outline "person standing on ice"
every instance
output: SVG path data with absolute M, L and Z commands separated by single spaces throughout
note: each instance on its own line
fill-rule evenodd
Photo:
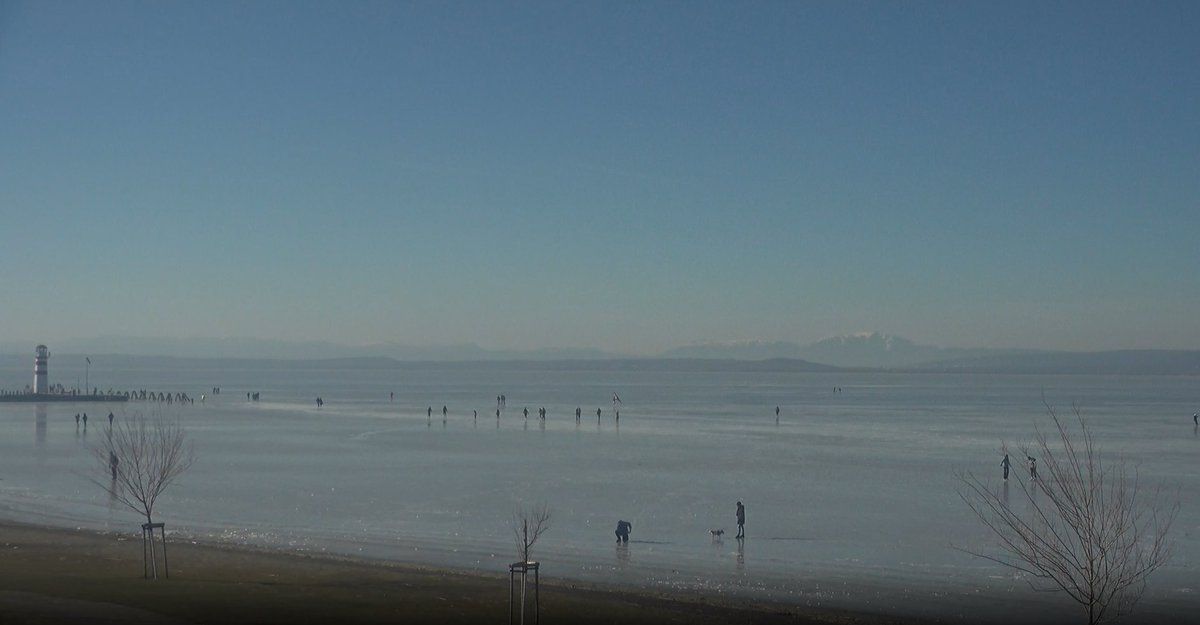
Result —
M 735 538 L 744 538 L 744 532 L 745 510 L 742 502 L 738 500 L 736 510 L 736 515 L 738 530 L 737 534 Z
M 1029 464 L 1029 468 L 1031 479 L 1036 480 L 1038 479 L 1037 468 L 1037 462 L 1035 458 L 1031 456 L 1027 456 Z
M 1009 475 L 1010 463 L 1009 455 L 1006 452 L 1002 461 L 1001 460 L 1001 464 L 1003 471 L 1003 476 L 1004 480 L 1007 480 Z

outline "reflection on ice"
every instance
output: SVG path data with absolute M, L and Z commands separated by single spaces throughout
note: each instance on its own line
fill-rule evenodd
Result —
M 38 448 L 44 448 L 46 443 L 47 423 L 47 410 L 45 404 L 34 404 L 35 434 L 35 443 Z

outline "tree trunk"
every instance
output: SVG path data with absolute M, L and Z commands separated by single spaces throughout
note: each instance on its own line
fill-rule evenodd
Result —
M 149 550 L 150 554 L 152 579 L 158 580 L 157 569 L 157 560 L 154 542 L 154 536 L 151 516 L 147 513 L 147 526 L 149 526 Z
M 520 624 L 525 625 L 525 613 L 527 597 L 526 591 L 527 577 L 527 572 L 522 572 L 521 589 Z

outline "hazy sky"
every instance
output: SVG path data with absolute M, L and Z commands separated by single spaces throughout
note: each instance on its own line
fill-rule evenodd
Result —
M 96 335 L 250 337 L 343 342 L 476 343 L 488 348 L 589 347 L 643 354 L 687 343 L 759 339 L 804 342 L 855 331 L 878 330 L 937 345 L 1084 349 L 1200 347 L 1200 2 L 909 2 L 72 2 L 0 2 L 0 339 L 42 341 Z

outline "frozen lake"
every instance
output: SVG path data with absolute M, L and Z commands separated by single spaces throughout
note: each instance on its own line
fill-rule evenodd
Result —
M 1185 623 L 1200 607 L 1198 516 L 1200 512 L 1200 436 L 1190 417 L 1200 406 L 1195 377 L 1015 376 L 762 372 L 632 371 L 562 367 L 506 368 L 498 364 L 376 370 L 250 369 L 230 363 L 113 370 L 93 365 L 88 376 L 100 389 L 182 391 L 197 398 L 195 405 L 119 404 L 0 404 L 0 519 L 138 533 L 139 517 L 115 505 L 84 476 L 99 471 L 88 449 L 103 433 L 104 415 L 159 411 L 181 419 L 195 448 L 196 463 L 159 501 L 157 515 L 176 536 L 503 572 L 516 555 L 510 520 L 518 505 L 546 504 L 553 512 L 552 527 L 534 549 L 545 575 L 594 583 L 695 591 L 797 604 L 991 622 L 1076 619 L 1080 611 L 1063 595 L 1036 593 L 1010 572 L 954 548 L 990 549 L 991 538 L 958 497 L 957 471 L 1000 478 L 1001 443 L 1021 444 L 1048 423 L 1042 397 L 1066 416 L 1079 403 L 1103 449 L 1136 463 L 1141 479 L 1177 487 L 1182 506 L 1173 530 L 1176 557 L 1154 576 L 1135 617 Z M 0 388 L 19 389 L 30 382 L 30 367 L 0 369 Z M 746 504 L 746 540 L 736 542 L 734 511 L 738 499 Z M 613 533 L 618 518 L 634 523 L 630 544 L 617 547 Z M 613 420 L 613 392 L 622 397 L 620 426 Z M 74 414 L 88 411 L 90 429 L 76 428 Z M 504 393 L 508 404 L 497 420 L 495 396 Z M 725 529 L 724 540 L 712 541 L 709 529 Z M 74 370 L 62 370 L 63 384 L 78 377 Z M 246 392 L 261 392 L 260 402 L 247 401 Z

